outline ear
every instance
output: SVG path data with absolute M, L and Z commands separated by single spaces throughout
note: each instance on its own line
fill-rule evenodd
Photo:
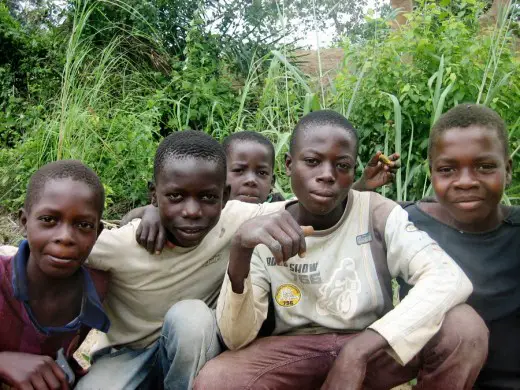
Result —
M 99 236 L 104 229 L 104 223 L 101 221 L 100 221 L 98 226 L 97 237 L 99 237 Z
M 291 157 L 290 153 L 286 153 L 285 156 L 285 162 L 286 174 L 289 178 L 291 176 L 292 168 L 292 155 Z
M 512 181 L 513 163 L 512 158 L 509 158 L 506 164 L 506 187 L 510 185 Z
M 27 236 L 27 232 L 26 227 L 28 218 L 28 214 L 24 208 L 20 208 L 22 209 L 19 209 L 18 214 L 19 223 L 22 229 L 22 234 L 25 239 Z
M 151 202 L 153 206 L 157 207 L 158 205 L 157 201 L 156 186 L 154 182 L 149 181 L 148 184 L 148 189 L 151 196 Z
M 230 185 L 226 185 L 223 192 L 223 197 L 222 208 L 224 208 L 228 201 L 230 197 L 231 187 Z

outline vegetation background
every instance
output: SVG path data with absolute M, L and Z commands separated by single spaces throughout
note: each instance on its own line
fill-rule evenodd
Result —
M 277 156 L 277 189 L 287 196 L 291 190 L 282 170 L 289 134 L 299 117 L 315 109 L 331 108 L 345 114 L 361 132 L 361 144 L 358 171 L 376 150 L 401 152 L 403 165 L 394 184 L 382 190 L 386 195 L 399 200 L 413 200 L 431 194 L 426 157 L 427 141 L 431 125 L 440 114 L 459 102 L 476 102 L 495 108 L 507 122 L 515 168 L 513 185 L 508 188 L 504 202 L 520 203 L 520 75 L 518 43 L 520 12 L 518 1 L 497 1 L 503 5 L 491 20 L 486 17 L 492 1 L 470 0 L 413 1 L 413 11 L 395 18 L 400 12 L 386 4 L 376 4 L 376 12 L 367 9 L 367 1 L 301 0 L 262 1 L 220 0 L 80 0 L 59 2 L 55 0 L 0 0 L 0 205 L 9 213 L 21 206 L 28 177 L 43 164 L 56 159 L 73 158 L 82 160 L 98 172 L 107 188 L 107 218 L 116 219 L 131 208 L 147 202 L 147 182 L 151 177 L 154 152 L 161 138 L 173 131 L 198 129 L 220 139 L 238 130 L 259 130 L 274 142 Z M 321 47 L 317 47 L 318 77 L 300 71 L 304 58 L 297 56 L 302 31 L 323 29 L 325 25 L 334 33 L 333 46 L 342 49 L 345 55 L 337 70 L 325 73 L 321 65 Z

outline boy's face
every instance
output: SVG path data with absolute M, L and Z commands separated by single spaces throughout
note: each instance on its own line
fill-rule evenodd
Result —
M 26 234 L 30 249 L 30 260 L 46 275 L 53 278 L 66 278 L 74 274 L 87 258 L 91 251 L 102 228 L 101 218 L 99 210 L 98 198 L 92 189 L 85 183 L 66 178 L 50 180 L 44 185 L 42 193 L 32 205 L 30 210 L 21 210 L 20 220 Z
M 456 128 L 448 129 L 439 136 L 433 147 L 430 164 L 432 184 L 439 202 L 455 220 L 463 224 L 473 224 L 485 220 L 497 212 L 506 184 L 511 180 L 512 162 L 504 153 L 503 146 L 495 131 L 490 131 L 479 126 L 472 126 L 464 129 Z
M 344 129 L 334 126 L 325 125 L 309 129 L 305 129 L 299 132 L 291 155 L 287 154 L 286 161 L 287 176 L 290 176 L 292 189 L 299 201 L 310 214 L 324 216 L 329 214 L 343 207 L 342 203 L 346 198 L 354 180 L 356 159 L 356 142 L 354 137 Z
M 229 196 L 229 192 L 225 185 L 221 169 L 216 162 L 194 158 L 184 158 L 167 160 L 156 178 L 156 187 L 153 195 L 154 204 L 158 207 L 162 225 L 166 228 L 169 242 L 182 247 L 192 247 L 198 245 L 208 233 L 218 222 L 221 212 Z
M 230 199 L 234 199 L 250 203 L 262 203 L 266 201 L 268 197 L 274 181 L 271 151 L 266 146 L 256 142 L 250 141 L 235 141 L 230 146 L 227 156 L 227 183 L 231 188 Z

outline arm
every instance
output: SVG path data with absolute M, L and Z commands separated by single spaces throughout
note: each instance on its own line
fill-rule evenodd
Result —
M 414 285 L 405 299 L 391 311 L 369 327 L 382 335 L 392 348 L 390 352 L 401 364 L 405 364 L 422 349 L 427 342 L 439 331 L 445 316 L 448 311 L 455 306 L 466 301 L 472 291 L 472 285 L 468 278 L 453 260 L 425 233 L 417 229 L 408 219 L 408 214 L 401 207 L 395 207 L 390 214 L 386 222 L 384 235 L 387 249 L 387 262 L 392 277 L 399 276 L 408 283 Z
M 10 386 L 19 389 L 33 389 L 37 390 L 42 389 L 60 389 L 64 390 L 69 388 L 65 374 L 52 358 L 46 356 L 15 352 L 0 352 L 0 383 L 5 383 Z
M 407 213 L 396 205 L 388 216 L 384 230 L 384 238 L 386 245 L 388 266 L 392 277 L 400 276 L 414 285 L 409 295 L 396 307 L 347 344 L 343 348 L 327 378 L 325 389 L 356 389 L 361 388 L 368 360 L 377 351 L 391 347 L 388 351 L 400 364 L 406 365 L 438 331 L 448 310 L 465 301 L 472 291 L 472 284 L 462 271 L 446 253 L 425 233 L 419 230 L 409 222 Z M 350 379 L 346 388 L 344 381 L 345 377 Z
M 396 173 L 400 166 L 398 160 L 400 156 L 396 153 L 389 156 L 389 164 L 382 163 L 379 158 L 382 154 L 379 150 L 371 159 L 366 166 L 360 179 L 355 182 L 352 187 L 354 190 L 361 191 L 371 191 L 390 183 L 394 180 Z
M 252 219 L 241 226 L 232 242 L 228 270 L 221 292 L 217 308 L 217 320 L 225 343 L 231 349 L 240 349 L 255 339 L 261 326 L 267 315 L 268 303 L 268 294 L 270 290 L 270 284 L 267 277 L 267 273 L 260 257 L 253 254 L 254 248 L 261 244 L 266 245 L 279 264 L 298 254 L 302 255 L 305 250 L 305 242 L 303 230 L 286 210 L 282 212 Z
M 125 214 L 121 220 L 121 221 L 120 225 L 123 226 L 127 224 L 134 219 L 138 219 L 142 218 L 144 214 L 146 209 L 149 206 L 143 206 L 131 210 L 126 214 Z

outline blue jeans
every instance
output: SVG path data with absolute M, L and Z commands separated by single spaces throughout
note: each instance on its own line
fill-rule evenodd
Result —
M 221 353 L 215 314 L 205 303 L 199 300 L 184 300 L 173 305 L 166 314 L 164 321 L 160 339 L 147 349 L 136 350 L 124 347 L 115 351 L 111 347 L 98 351 L 93 357 L 93 364 L 88 374 L 80 380 L 75 389 L 88 390 L 108 389 L 112 390 L 125 389 L 125 390 L 155 388 L 157 383 L 163 382 L 165 390 L 182 389 L 191 389 L 196 375 L 206 362 Z

